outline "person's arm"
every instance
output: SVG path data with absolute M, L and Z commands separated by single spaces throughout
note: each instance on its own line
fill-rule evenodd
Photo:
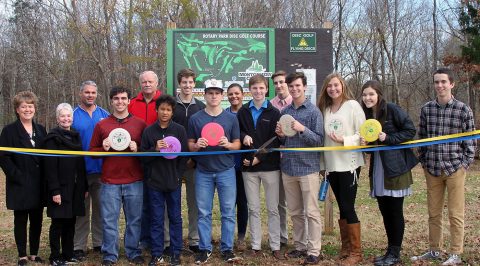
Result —
M 389 111 L 394 112 L 392 116 L 393 120 L 387 122 L 393 123 L 397 131 L 395 132 L 390 132 L 386 135 L 384 143 L 388 145 L 394 145 L 409 141 L 413 139 L 416 133 L 416 130 L 413 122 L 410 118 L 407 113 L 403 111 L 400 107 L 396 106 Z
M 304 129 L 302 132 L 298 131 L 301 139 L 306 142 L 309 147 L 318 147 L 323 146 L 324 135 L 323 116 L 321 112 L 318 109 L 314 112 L 312 112 L 312 116 L 310 117 L 311 121 L 311 125 L 310 128 L 306 127 L 302 125 Z M 293 122 L 297 122 L 301 125 L 298 121 Z M 296 128 L 294 125 L 294 129 Z
M 462 164 L 467 170 L 469 166 L 474 160 L 476 145 L 476 141 L 472 140 L 466 140 L 462 141 L 461 146 L 463 149 L 463 157 Z M 464 121 L 462 124 L 462 132 L 470 132 L 475 130 L 474 118 L 472 110 L 468 107 L 466 107 L 464 111 Z
M 419 127 L 418 133 L 419 139 L 423 139 L 427 137 L 427 120 L 425 111 L 425 107 L 424 106 L 421 110 L 420 116 Z M 427 147 L 425 146 L 420 146 L 422 147 L 418 147 L 418 153 L 419 157 L 418 158 L 422 165 L 425 163 L 425 154 L 427 150 Z
M 6 176 L 8 182 L 11 182 L 17 184 L 22 185 L 21 181 L 16 179 L 16 177 L 21 175 L 21 170 L 17 166 L 14 160 L 14 153 L 4 151 L 0 153 L 0 165 L 4 172 Z M 11 127 L 7 127 L 2 130 L 0 137 L 0 147 L 13 147 L 14 142 L 13 138 L 18 136 L 14 136 L 13 131 L 12 133 Z
M 149 129 L 147 129 L 143 131 L 142 136 L 140 148 L 140 151 L 145 152 L 153 152 L 157 151 L 155 148 L 155 139 L 151 135 Z M 150 163 L 155 160 L 155 156 L 142 156 L 141 155 L 140 160 L 143 164 L 147 164 Z
M 351 102 L 352 106 L 352 113 L 351 113 L 353 121 L 354 134 L 350 136 L 344 136 L 344 138 L 343 142 L 344 146 L 356 146 L 360 145 L 360 128 L 361 126 L 366 120 L 365 114 L 361 106 L 358 102 L 354 101 Z
M 46 179 L 47 183 L 48 195 L 50 197 L 60 195 L 61 189 L 59 178 L 58 168 L 60 157 L 52 156 L 48 156 L 43 158 L 44 168 L 43 166 L 44 171 L 44 175 Z M 54 140 L 49 140 L 51 141 L 46 141 L 44 147 L 50 150 L 55 150 L 59 148 L 54 145 Z

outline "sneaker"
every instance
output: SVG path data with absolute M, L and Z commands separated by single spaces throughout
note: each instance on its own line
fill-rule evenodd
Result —
M 314 265 L 318 264 L 322 259 L 322 257 L 320 256 L 308 255 L 304 261 L 303 260 L 303 265 L 308 265 L 306 264 Z
M 305 250 L 303 251 L 295 250 L 293 250 L 289 252 L 285 255 L 289 258 L 302 258 L 307 256 L 307 254 Z
M 200 250 L 198 245 L 190 245 L 189 248 L 189 250 L 196 254 L 196 252 L 197 254 Z
M 28 260 L 24 258 L 19 260 L 18 259 L 17 265 L 20 266 L 24 266 L 28 265 Z
M 440 253 L 441 252 L 437 251 L 430 250 L 422 255 L 416 256 L 411 257 L 411 261 L 428 260 L 435 260 L 440 258 Z
M 85 252 L 82 250 L 74 250 L 73 253 L 73 257 L 79 261 L 81 261 L 85 260 L 86 256 Z
M 69 259 L 67 259 L 65 260 L 65 264 L 68 265 L 75 265 L 81 262 L 74 257 L 73 257 Z
M 201 264 L 207 262 L 212 253 L 211 251 L 205 250 L 200 250 L 198 254 L 196 255 L 195 260 L 195 264 Z
M 235 260 L 235 256 L 233 252 L 230 250 L 226 250 L 228 251 L 223 251 L 221 255 L 223 260 L 226 262 L 233 262 Z M 257 252 L 260 253 L 260 251 Z
M 173 266 L 177 266 L 181 265 L 181 261 L 180 254 L 172 254 L 170 261 L 170 265 Z
M 164 263 L 164 259 L 163 256 L 152 256 L 152 257 L 148 265 L 150 266 L 154 266 L 158 265 L 162 263 Z
M 67 265 L 63 260 L 55 259 L 57 260 L 53 260 L 50 262 L 50 266 L 65 266 Z
M 104 266 L 110 266 L 115 265 L 115 262 L 108 260 L 103 260 L 101 265 Z
M 139 265 L 143 265 L 145 261 L 144 262 L 144 258 L 141 255 L 137 256 L 131 260 L 128 261 L 132 264 Z
M 461 264 L 463 263 L 461 257 L 459 255 L 455 254 L 450 254 L 447 260 L 440 265 L 456 265 Z

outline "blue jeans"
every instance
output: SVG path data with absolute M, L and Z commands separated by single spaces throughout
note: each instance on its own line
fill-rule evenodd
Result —
M 121 208 L 123 203 L 123 209 L 126 221 L 126 225 L 124 239 L 125 250 L 127 258 L 130 260 L 142 254 L 138 246 L 141 228 L 141 219 L 143 200 L 143 181 L 138 181 L 130 184 L 108 184 L 102 183 L 101 192 L 101 213 L 103 225 L 103 240 L 102 247 L 103 259 L 115 262 L 118 260 L 119 249 L 118 236 L 118 222 Z
M 212 225 L 212 212 L 215 187 L 217 188 L 220 207 L 221 219 L 221 240 L 220 251 L 229 251 L 233 250 L 233 245 L 235 225 L 236 220 L 235 213 L 236 189 L 236 178 L 234 167 L 218 173 L 211 173 L 201 172 L 197 168 L 195 180 L 196 198 L 198 210 L 198 227 L 200 240 L 199 245 L 199 249 L 212 251 L 211 239 Z
M 183 246 L 182 235 L 181 197 L 181 186 L 178 186 L 178 188 L 171 192 L 164 192 L 148 187 L 150 215 L 151 251 L 152 256 L 162 256 L 164 249 L 164 225 L 165 203 L 166 203 L 169 220 L 170 244 L 171 252 L 176 255 L 180 254 Z

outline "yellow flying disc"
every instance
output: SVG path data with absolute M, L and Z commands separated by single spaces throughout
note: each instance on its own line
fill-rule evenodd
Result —
M 373 142 L 377 140 L 380 132 L 382 131 L 382 127 L 379 121 L 374 119 L 368 119 L 361 125 L 360 130 L 360 135 L 368 142 Z

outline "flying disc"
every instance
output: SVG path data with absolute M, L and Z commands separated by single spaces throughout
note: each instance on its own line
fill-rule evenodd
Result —
M 284 115 L 282 115 L 279 120 L 280 125 L 285 136 L 291 137 L 295 135 L 297 133 L 296 131 L 292 129 L 292 122 L 296 120 L 290 115 L 286 114 Z
M 344 125 L 343 118 L 340 116 L 336 115 L 332 115 L 326 122 L 326 130 L 327 134 L 333 133 L 337 136 L 343 136 L 344 134 Z
M 368 119 L 361 125 L 360 130 L 360 135 L 368 142 L 373 142 L 377 140 L 380 132 L 382 131 L 382 127 L 379 121 L 374 119 Z
M 169 146 L 166 148 L 162 148 L 161 147 L 160 152 L 181 152 L 181 144 L 179 140 L 175 137 L 171 136 L 168 136 L 163 139 L 167 144 Z M 177 157 L 177 155 L 167 155 L 163 157 L 167 159 L 173 159 Z
M 214 122 L 210 122 L 205 125 L 202 129 L 201 133 L 201 137 L 206 139 L 208 141 L 208 145 L 211 146 L 217 146 L 219 143 L 220 138 L 225 135 L 223 127 L 219 124 Z
M 122 151 L 129 147 L 131 141 L 131 137 L 128 131 L 122 128 L 116 128 L 109 133 L 109 137 L 110 143 L 111 148 L 117 151 Z

